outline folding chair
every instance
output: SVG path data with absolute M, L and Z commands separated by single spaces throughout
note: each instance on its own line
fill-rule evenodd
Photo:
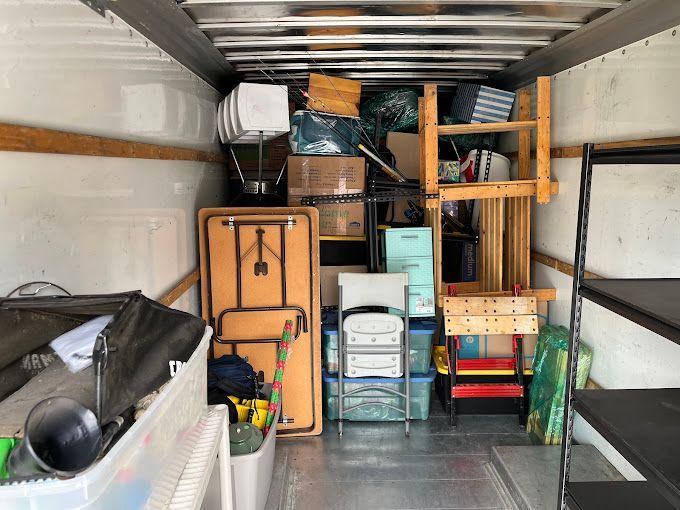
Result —
M 368 274 L 348 273 L 339 273 L 338 278 L 339 289 L 338 306 L 338 352 L 339 368 L 338 372 L 339 436 L 343 431 L 343 418 L 345 414 L 359 408 L 378 404 L 386 406 L 403 414 L 405 422 L 405 434 L 409 435 L 410 402 L 409 329 L 409 289 L 407 273 L 372 273 Z M 403 392 L 375 385 L 366 386 L 344 393 L 344 377 L 352 377 L 352 373 L 346 373 L 346 368 L 351 362 L 350 356 L 358 354 L 375 356 L 378 361 L 380 356 L 401 356 L 401 362 L 390 377 L 400 377 L 402 370 L 405 380 L 405 388 Z M 360 307 L 386 307 L 404 311 L 403 328 L 383 329 L 379 327 L 360 330 L 349 339 L 352 345 L 348 345 L 345 338 L 343 313 L 347 310 Z M 344 399 L 367 391 L 375 390 L 390 393 L 403 398 L 406 402 L 403 408 L 380 402 L 364 402 L 344 409 Z M 363 318 L 387 325 L 401 319 L 393 314 L 381 313 L 362 313 L 350 315 L 354 324 Z

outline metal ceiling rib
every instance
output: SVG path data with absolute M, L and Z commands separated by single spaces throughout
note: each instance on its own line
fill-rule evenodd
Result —
M 548 47 L 559 38 L 578 31 L 582 26 L 624 4 L 628 0 L 441 0 L 429 1 L 397 0 L 185 0 L 179 4 L 224 57 L 245 80 L 255 81 L 306 82 L 309 71 L 361 80 L 365 87 L 376 89 L 433 82 L 452 87 L 461 80 L 487 80 L 536 51 Z

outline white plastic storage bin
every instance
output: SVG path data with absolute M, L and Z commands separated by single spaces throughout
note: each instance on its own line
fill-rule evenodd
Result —
M 290 130 L 288 111 L 288 104 L 287 87 L 283 86 L 251 83 L 241 83 L 220 103 L 221 115 L 218 109 L 221 120 L 218 120 L 218 126 L 224 126 L 220 136 L 223 143 L 257 143 L 259 139 L 259 133 L 263 131 L 263 137 L 266 141 L 286 133 Z
M 268 496 L 272 478 L 275 454 L 276 436 L 276 429 L 281 407 L 278 407 L 272 426 L 259 449 L 251 454 L 237 455 L 231 455 L 233 504 L 235 510 L 264 510 Z
M 53 510 L 79 509 L 113 510 L 156 509 L 166 508 L 193 448 L 194 429 L 207 410 L 207 353 L 213 330 L 208 326 L 199 345 L 191 357 L 178 371 L 144 414 L 120 439 L 103 458 L 87 470 L 72 478 L 63 480 L 53 479 L 0 486 L 0 509 L 5 510 Z

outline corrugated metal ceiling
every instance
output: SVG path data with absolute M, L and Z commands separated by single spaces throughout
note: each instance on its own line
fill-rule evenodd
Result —
M 180 5 L 245 80 L 284 83 L 306 82 L 308 73 L 321 69 L 327 74 L 362 80 L 364 87 L 378 89 L 395 86 L 437 83 L 444 86 L 454 85 L 460 80 L 484 81 L 499 71 L 606 13 L 624 4 L 627 0 L 451 0 L 431 2 L 383 0 L 186 0 Z

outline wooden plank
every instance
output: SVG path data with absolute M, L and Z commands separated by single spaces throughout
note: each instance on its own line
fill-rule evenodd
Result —
M 516 315 L 537 314 L 537 301 L 535 297 L 486 297 L 464 296 L 444 297 L 444 316 L 455 315 Z
M 530 179 L 531 173 L 531 131 L 527 130 L 519 131 L 518 150 L 518 179 L 523 180 Z M 518 98 L 518 117 L 520 121 L 530 120 L 531 116 L 531 90 L 526 88 L 519 91 Z
M 0 151 L 40 153 L 92 156 L 161 160 L 175 160 L 222 163 L 228 161 L 223 154 L 166 146 L 124 140 L 48 129 L 10 124 L 0 123 Z
M 525 120 L 523 121 L 497 122 L 470 124 L 465 124 L 445 125 L 439 126 L 438 131 L 439 135 L 481 134 L 481 133 L 504 132 L 510 132 L 533 129 L 537 127 L 537 120 Z
M 425 184 L 425 193 L 438 193 L 438 140 L 437 129 L 438 125 L 437 114 L 437 86 L 430 84 L 424 86 L 423 108 L 423 124 L 424 138 L 422 138 L 424 144 L 421 162 L 421 166 L 424 160 L 424 178 L 420 182 Z
M 536 195 L 538 203 L 548 203 L 550 200 L 550 146 L 551 140 L 550 119 L 551 101 L 550 94 L 551 78 L 544 76 L 537 79 L 537 145 L 536 153 L 537 155 L 537 193 Z
M 419 145 L 419 183 L 426 183 L 426 170 L 427 166 L 425 160 L 425 144 L 426 146 L 425 138 L 424 119 L 425 115 L 424 108 L 425 108 L 424 97 L 418 97 L 418 123 Z
M 680 145 L 680 136 L 674 136 L 672 137 L 662 137 L 620 141 L 594 144 L 596 149 L 609 149 L 639 147 L 646 147 L 662 145 Z M 570 146 L 551 148 L 550 153 L 552 159 L 569 158 L 578 158 L 582 157 L 582 145 L 577 146 Z M 519 159 L 519 152 L 511 152 L 504 155 L 510 159 Z M 536 158 L 536 153 L 532 151 L 532 158 Z
M 480 271 L 480 290 L 485 291 L 502 291 L 503 257 L 503 199 L 499 198 L 481 200 L 480 205 L 480 259 L 479 263 Z
M 522 297 L 536 297 L 537 301 L 556 301 L 556 289 L 552 288 L 545 289 L 522 289 Z M 462 292 L 457 295 L 460 296 L 511 296 L 514 294 L 510 291 L 486 292 L 482 292 L 478 289 L 471 292 Z M 438 301 L 439 306 L 444 307 L 444 300 L 450 296 L 440 294 Z
M 538 319 L 535 314 L 527 315 L 473 316 L 446 316 L 444 322 L 446 335 L 491 335 L 514 334 L 538 334 Z
M 538 252 L 532 251 L 531 254 L 531 260 L 533 260 L 563 273 L 569 276 L 573 277 L 574 269 L 573 265 L 550 256 Z M 595 273 L 585 271 L 585 278 L 592 279 L 601 279 L 603 277 Z
M 505 199 L 505 215 L 504 238 L 504 254 L 503 261 L 504 265 L 503 278 L 503 290 L 512 290 L 512 286 L 516 276 L 516 257 L 517 253 L 516 246 L 517 232 L 516 203 L 521 197 L 513 197 Z
M 504 198 L 522 196 L 535 196 L 537 191 L 536 180 L 518 180 L 516 181 L 508 181 L 486 182 L 470 183 L 448 184 L 439 186 L 439 193 L 440 201 L 465 200 L 477 199 Z M 559 184 L 557 181 L 550 183 L 549 189 L 551 194 L 557 194 L 559 191 Z
M 183 279 L 174 287 L 160 298 L 158 302 L 165 306 L 170 306 L 199 281 L 200 277 L 200 272 L 198 267 Z
M 531 204 L 530 197 L 515 197 L 506 199 L 505 241 L 504 246 L 504 265 L 503 290 L 512 290 L 515 284 L 520 284 L 523 289 L 530 288 L 530 210 Z
M 474 293 L 480 291 L 480 281 L 474 281 L 472 282 L 466 282 L 444 283 L 443 286 L 444 290 L 448 292 L 448 285 L 455 285 L 457 295 L 464 294 Z
M 493 286 L 487 290 L 502 290 L 503 268 L 503 237 L 504 215 L 504 199 L 500 198 L 493 199 L 494 205 L 494 214 L 493 218 L 494 222 L 494 249 L 493 278 L 492 277 Z

